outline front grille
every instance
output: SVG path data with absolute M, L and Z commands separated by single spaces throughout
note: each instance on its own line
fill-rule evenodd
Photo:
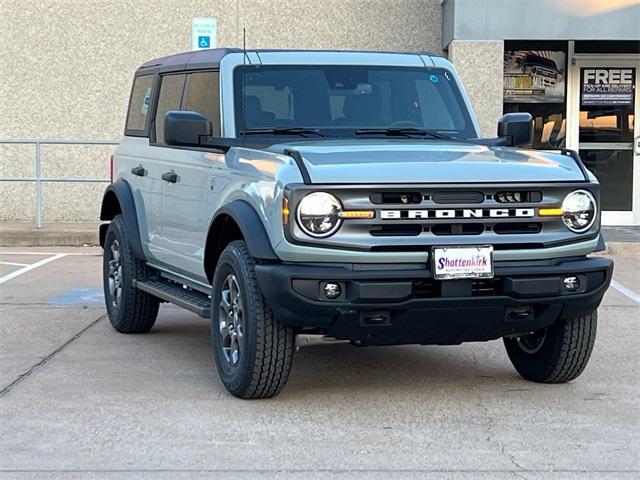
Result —
M 528 185 L 513 184 L 481 185 L 459 185 L 355 186 L 331 185 L 322 186 L 322 190 L 333 193 L 340 201 L 345 210 L 374 210 L 373 218 L 345 219 L 336 233 L 329 237 L 314 239 L 305 234 L 294 221 L 289 224 L 289 237 L 292 241 L 322 247 L 377 252 L 429 252 L 432 246 L 461 245 L 492 245 L 495 250 L 544 248 L 545 245 L 554 245 L 581 240 L 564 226 L 560 216 L 539 216 L 539 208 L 558 208 L 569 191 L 585 187 L 584 183 L 540 183 Z M 290 209 L 294 212 L 301 198 L 310 191 L 317 191 L 320 187 L 311 185 L 294 189 L 289 196 Z M 592 230 L 584 233 L 584 238 L 592 238 L 598 227 L 596 222 Z M 597 188 L 589 185 L 595 196 L 599 197 Z

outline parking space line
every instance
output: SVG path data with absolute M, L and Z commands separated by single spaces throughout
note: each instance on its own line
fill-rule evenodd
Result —
M 616 281 L 617 280 L 611 279 L 611 286 L 613 287 L 621 293 L 636 302 L 640 304 L 640 294 L 628 288 Z
M 59 253 L 29 265 L 23 267 L 0 278 L 0 285 L 19 276 L 30 271 L 63 257 L 68 255 L 64 253 Z
M 30 265 L 28 264 L 11 262 L 8 262 L 0 261 L 0 265 L 15 266 L 20 266 L 22 267 Z
M 39 256 L 51 256 L 60 254 L 62 252 L 22 252 L 4 251 L 0 251 L 0 256 L 30 255 Z M 102 253 L 92 253 L 70 252 L 66 252 L 62 255 L 69 256 L 102 256 Z

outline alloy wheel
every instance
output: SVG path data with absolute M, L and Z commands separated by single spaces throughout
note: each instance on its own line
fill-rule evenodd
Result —
M 219 308 L 219 331 L 221 336 L 223 352 L 226 360 L 230 365 L 235 366 L 238 364 L 241 352 L 241 340 L 243 336 L 243 314 L 242 293 L 235 274 L 229 274 L 225 279 L 223 283 Z
M 120 248 L 118 240 L 114 240 L 111 244 L 110 249 L 110 258 L 108 262 L 109 271 L 108 272 L 108 282 L 111 304 L 112 302 L 113 307 L 118 308 L 120 304 L 122 295 L 122 269 Z

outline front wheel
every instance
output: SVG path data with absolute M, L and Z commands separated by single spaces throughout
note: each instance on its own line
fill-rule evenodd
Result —
M 525 379 L 540 383 L 562 383 L 570 381 L 578 377 L 584 370 L 589 360 L 595 341 L 597 325 L 597 312 L 594 311 L 586 315 L 559 320 L 547 328 L 516 338 L 504 338 L 504 343 L 509 357 L 516 370 Z
M 221 379 L 226 389 L 233 395 L 243 399 L 260 398 L 268 398 L 277 394 L 287 382 L 292 362 L 295 336 L 292 328 L 281 323 L 264 299 L 255 275 L 255 260 L 250 254 L 244 241 L 233 241 L 225 249 L 221 255 L 214 275 L 211 302 L 212 336 L 217 367 Z

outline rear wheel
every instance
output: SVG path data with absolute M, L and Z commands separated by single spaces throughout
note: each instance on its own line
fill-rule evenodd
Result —
M 584 370 L 589 360 L 595 341 L 597 325 L 597 311 L 586 315 L 559 320 L 547 328 L 516 338 L 505 338 L 504 342 L 509 357 L 512 363 L 521 376 L 532 381 L 542 383 L 562 383 L 570 381 L 578 377 Z
M 255 259 L 250 255 L 244 241 L 234 241 L 227 246 L 220 257 L 213 280 L 211 313 L 213 342 L 217 367 L 221 380 L 228 391 L 235 396 L 246 399 L 255 398 L 267 398 L 275 395 L 286 385 L 291 367 L 294 349 L 294 333 L 292 328 L 281 323 L 264 299 L 255 275 Z
M 105 237 L 103 260 L 103 277 L 104 293 L 107 311 L 112 326 L 121 333 L 147 333 L 155 323 L 159 307 L 159 300 L 155 297 L 134 287 L 133 280 L 143 278 L 145 269 L 145 263 L 134 256 L 131 250 L 128 238 L 128 232 L 122 215 L 116 215 L 110 224 Z

